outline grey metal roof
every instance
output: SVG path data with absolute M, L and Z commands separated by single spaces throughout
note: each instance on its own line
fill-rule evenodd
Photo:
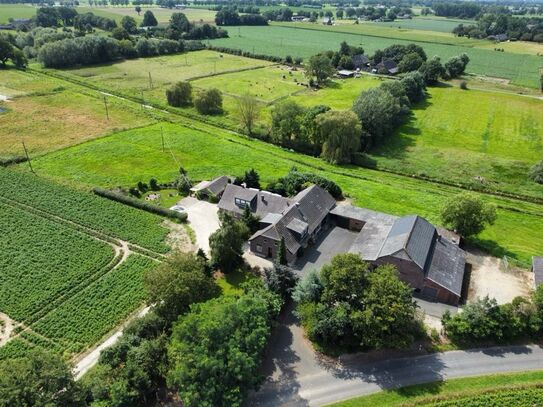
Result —
M 260 221 L 261 223 L 266 224 L 272 224 L 276 222 L 281 219 L 282 215 L 278 213 L 267 213 Z
M 396 220 L 389 233 L 386 240 L 381 248 L 380 257 L 394 255 L 403 250 L 407 253 L 407 254 L 422 270 L 426 269 L 427 264 L 434 240 L 437 236 L 437 232 L 434 226 L 430 224 L 427 220 L 415 215 L 411 215 Z
M 456 295 L 461 296 L 462 287 L 464 276 L 466 259 L 466 253 L 455 244 L 444 238 L 440 238 L 435 241 L 433 253 L 426 277 Z
M 208 190 L 215 195 L 222 193 L 230 181 L 229 177 L 225 176 L 221 176 L 212 180 L 206 188 Z
M 536 287 L 540 284 L 543 283 L 543 257 L 534 256 L 533 258 L 532 256 L 532 267 L 534 274 L 535 283 Z

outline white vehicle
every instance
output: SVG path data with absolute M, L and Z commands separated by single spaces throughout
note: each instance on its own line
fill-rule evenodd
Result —
M 179 205 L 175 205 L 170 208 L 170 210 L 171 210 L 181 213 L 185 213 L 186 211 L 187 210 L 183 207 Z

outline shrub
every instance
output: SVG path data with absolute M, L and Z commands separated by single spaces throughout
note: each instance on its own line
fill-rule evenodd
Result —
M 166 89 L 166 94 L 168 105 L 176 107 L 181 107 L 190 106 L 192 103 L 192 85 L 188 82 L 179 82 L 167 90 Z
M 467 82 L 463 80 L 464 81 L 461 81 L 459 85 L 460 89 L 465 90 L 469 89 L 468 88 Z
M 543 184 L 543 160 L 541 160 L 541 161 L 532 167 L 529 173 L 529 178 L 533 181 L 540 184 Z
M 205 115 L 210 115 L 219 114 L 223 112 L 222 105 L 222 93 L 217 89 L 214 88 L 206 90 L 200 91 L 194 99 L 194 104 L 198 112 Z

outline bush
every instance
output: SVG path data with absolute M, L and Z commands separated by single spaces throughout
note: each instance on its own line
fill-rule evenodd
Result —
M 460 89 L 465 90 L 469 89 L 468 88 L 467 82 L 463 80 L 464 81 L 461 81 L 459 85 Z
M 192 85 L 188 82 L 179 82 L 167 90 L 166 89 L 166 94 L 168 105 L 176 107 L 184 107 L 192 105 Z
M 529 173 L 529 178 L 533 181 L 540 184 L 543 184 L 543 160 L 541 160 L 541 161 L 532 167 Z
M 223 112 L 222 105 L 222 93 L 217 89 L 214 88 L 206 90 L 200 91 L 194 99 L 194 104 L 198 112 L 205 115 L 211 115 L 220 114 Z
M 184 222 L 186 221 L 188 216 L 187 213 L 182 213 L 158 206 L 116 192 L 100 188 L 94 188 L 93 191 L 95 194 L 130 206 L 150 212 L 155 214 Z

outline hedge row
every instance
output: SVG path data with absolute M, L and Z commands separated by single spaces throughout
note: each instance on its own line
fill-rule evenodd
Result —
M 230 48 L 226 47 L 218 47 L 208 44 L 207 47 L 210 50 L 240 56 L 256 59 L 266 60 L 279 63 L 285 62 L 283 58 L 276 56 L 267 55 L 261 54 L 257 54 L 239 49 Z
M 185 222 L 188 216 L 186 213 L 181 213 L 165 208 L 160 207 L 141 200 L 130 197 L 120 193 L 100 188 L 94 188 L 93 191 L 95 194 L 121 203 L 140 209 L 162 216 L 169 217 L 167 218 L 176 219 Z
M 16 164 L 21 163 L 27 161 L 26 157 L 22 156 L 14 156 L 16 157 L 12 157 L 4 159 L 0 159 L 0 165 L 1 167 L 5 167 Z

